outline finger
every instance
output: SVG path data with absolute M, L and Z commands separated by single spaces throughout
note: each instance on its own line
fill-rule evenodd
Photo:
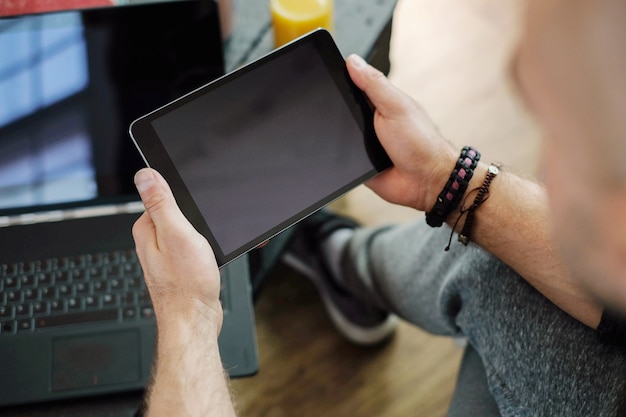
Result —
M 347 65 L 348 71 L 354 83 L 365 93 L 379 113 L 386 117 L 392 117 L 405 113 L 406 105 L 406 96 L 390 82 L 384 74 L 375 68 L 366 63 L 360 56 L 353 54 L 347 58 Z

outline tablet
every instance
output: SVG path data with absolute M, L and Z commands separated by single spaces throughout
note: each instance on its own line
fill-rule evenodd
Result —
M 329 33 L 319 29 L 136 120 L 130 125 L 130 134 L 146 163 L 161 173 L 168 182 L 183 213 L 194 226 L 211 244 L 220 267 L 264 242 L 390 166 L 391 162 L 377 139 L 373 125 L 373 112 L 365 96 L 351 81 L 342 56 Z

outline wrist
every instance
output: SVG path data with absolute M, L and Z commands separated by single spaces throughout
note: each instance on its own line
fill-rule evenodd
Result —
M 167 346 L 170 345 L 183 345 L 193 341 L 194 339 L 201 338 L 206 341 L 210 340 L 217 339 L 221 330 L 223 319 L 223 312 L 220 302 L 215 302 L 218 305 L 206 304 L 201 301 L 196 299 L 192 299 L 186 305 L 179 309 L 174 307 L 170 304 L 166 311 L 162 310 L 156 310 L 156 317 L 158 332 L 159 345 Z
M 421 211 L 429 211 L 435 204 L 439 195 L 444 187 L 450 176 L 451 168 L 455 166 L 459 156 L 457 151 L 454 149 L 450 149 L 441 156 L 437 157 L 436 163 L 432 170 L 427 184 L 424 202 Z
M 457 222 L 458 217 L 462 215 L 462 210 L 472 203 L 474 195 L 469 195 L 470 191 L 480 188 L 488 172 L 489 164 L 483 162 L 479 162 L 474 170 L 474 174 L 469 182 L 466 192 L 461 200 L 461 202 L 451 213 L 446 220 L 446 224 L 453 228 L 455 232 L 459 232 L 463 227 L 463 222 Z

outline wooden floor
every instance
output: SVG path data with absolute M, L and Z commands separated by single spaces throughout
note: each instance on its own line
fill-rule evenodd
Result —
M 266 285 L 256 305 L 256 314 L 260 359 L 260 373 L 255 377 L 233 381 L 232 386 L 240 414 L 246 417 L 323 416 L 327 417 L 398 416 L 445 416 L 454 385 L 462 350 L 454 340 L 430 335 L 404 322 L 396 335 L 388 345 L 374 349 L 357 348 L 344 341 L 333 329 L 311 284 L 286 268 L 281 268 Z M 465 144 L 477 146 L 482 152 L 484 160 L 504 162 L 505 168 L 527 176 L 537 175 L 538 157 L 539 130 L 514 97 L 507 79 L 507 67 L 522 11 L 522 0 L 400 0 L 395 14 L 391 49 L 392 81 L 419 101 L 429 112 L 444 134 L 460 147 Z M 335 209 L 349 213 L 366 224 L 380 224 L 420 219 L 423 214 L 385 203 L 364 187 L 360 187 L 333 205 Z

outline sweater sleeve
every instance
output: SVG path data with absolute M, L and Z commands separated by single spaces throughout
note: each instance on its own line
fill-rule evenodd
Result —
M 602 317 L 597 329 L 597 334 L 600 340 L 605 343 L 618 346 L 626 347 L 626 317 L 622 314 L 618 314 L 609 310 L 604 310 Z

